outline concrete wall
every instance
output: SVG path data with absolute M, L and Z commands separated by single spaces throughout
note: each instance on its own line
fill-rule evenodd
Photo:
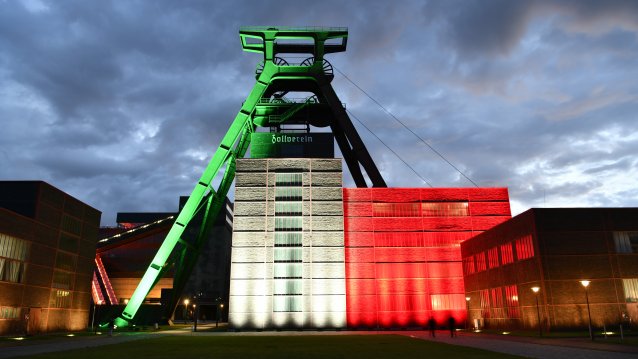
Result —
M 345 277 L 343 242 L 342 170 L 340 159 L 242 159 L 237 162 L 234 221 L 232 246 L 229 321 L 231 328 L 240 329 L 285 328 L 342 328 L 346 326 Z M 297 205 L 301 212 L 291 214 L 276 212 L 277 202 Z M 292 184 L 277 183 L 277 178 L 285 174 L 301 174 L 300 182 Z M 282 244 L 281 238 L 289 234 L 301 240 L 295 244 Z M 277 193 L 288 189 L 299 194 L 289 198 L 278 197 Z M 278 220 L 289 220 L 296 223 L 294 228 L 283 228 Z M 281 277 L 282 272 L 290 273 Z

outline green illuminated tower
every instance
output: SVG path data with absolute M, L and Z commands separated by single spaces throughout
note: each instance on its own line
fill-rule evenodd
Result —
M 175 272 L 173 292 L 169 307 L 172 311 L 177 304 L 185 284 L 194 266 L 207 233 L 223 204 L 234 177 L 236 159 L 244 157 L 250 143 L 251 137 L 258 127 L 279 128 L 283 125 L 292 124 L 320 127 L 330 127 L 357 187 L 368 187 L 363 171 L 374 188 L 387 186 L 331 85 L 334 76 L 332 65 L 324 58 L 325 54 L 345 51 L 348 33 L 346 28 L 293 28 L 271 27 L 242 27 L 239 34 L 244 51 L 263 53 L 263 60 L 257 67 L 255 84 L 178 216 L 121 315 L 116 320 L 115 325 L 124 326 L 133 321 L 140 306 L 152 288 L 168 269 L 174 268 Z M 196 238 L 190 239 L 183 237 L 184 231 L 198 212 L 203 212 L 203 222 Z M 308 57 L 299 63 L 288 63 L 286 56 L 303 54 Z M 286 95 L 293 93 L 313 93 L 303 99 L 296 99 Z M 220 183 L 215 189 L 212 182 L 220 178 Z

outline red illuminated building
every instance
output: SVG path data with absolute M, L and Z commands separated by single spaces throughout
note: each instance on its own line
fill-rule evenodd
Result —
M 466 309 L 460 243 L 511 218 L 507 188 L 411 188 L 343 188 L 346 281 L 347 319 L 348 327 L 375 328 L 426 326 L 429 319 L 434 318 L 440 326 L 451 316 L 462 325 L 466 319 Z

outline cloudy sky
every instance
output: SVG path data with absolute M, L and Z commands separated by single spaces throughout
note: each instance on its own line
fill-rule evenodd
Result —
M 304 1 L 90 1 L 0 0 L 0 179 L 44 180 L 104 212 L 102 224 L 113 225 L 117 211 L 175 211 L 178 197 L 189 193 L 254 83 L 254 69 L 261 56 L 242 52 L 238 35 L 240 25 L 347 26 L 349 31 L 348 51 L 328 57 L 333 64 L 481 186 L 508 186 L 514 215 L 532 207 L 613 206 L 638 206 L 638 1 Z M 466 180 L 338 73 L 332 84 L 346 106 L 421 175 L 436 187 L 472 186 Z M 367 130 L 354 122 L 390 187 L 426 186 Z M 347 173 L 345 185 L 354 186 Z

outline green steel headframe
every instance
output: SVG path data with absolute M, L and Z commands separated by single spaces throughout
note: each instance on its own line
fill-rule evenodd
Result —
M 362 172 L 363 167 L 373 187 L 387 187 L 384 181 L 331 85 L 334 77 L 330 63 L 324 59 L 324 54 L 345 51 L 348 34 L 347 28 L 323 28 L 241 27 L 240 32 L 241 45 L 245 51 L 263 53 L 263 60 L 257 67 L 255 84 L 190 195 L 122 313 L 115 321 L 116 326 L 125 326 L 134 321 L 137 312 L 145 298 L 164 273 L 171 268 L 175 270 L 172 296 L 169 303 L 170 315 L 174 311 L 208 233 L 223 206 L 235 174 L 235 160 L 244 156 L 250 143 L 250 136 L 258 127 L 277 126 L 287 123 L 304 123 L 319 127 L 330 126 L 357 187 L 368 187 Z M 184 231 L 198 213 L 203 216 L 201 227 L 195 238 L 191 239 L 184 237 Z M 309 54 L 308 58 L 297 64 L 289 64 L 282 54 Z M 290 92 L 309 92 L 315 95 L 302 100 L 290 100 L 284 96 Z M 220 184 L 214 189 L 213 180 L 221 178 Z

